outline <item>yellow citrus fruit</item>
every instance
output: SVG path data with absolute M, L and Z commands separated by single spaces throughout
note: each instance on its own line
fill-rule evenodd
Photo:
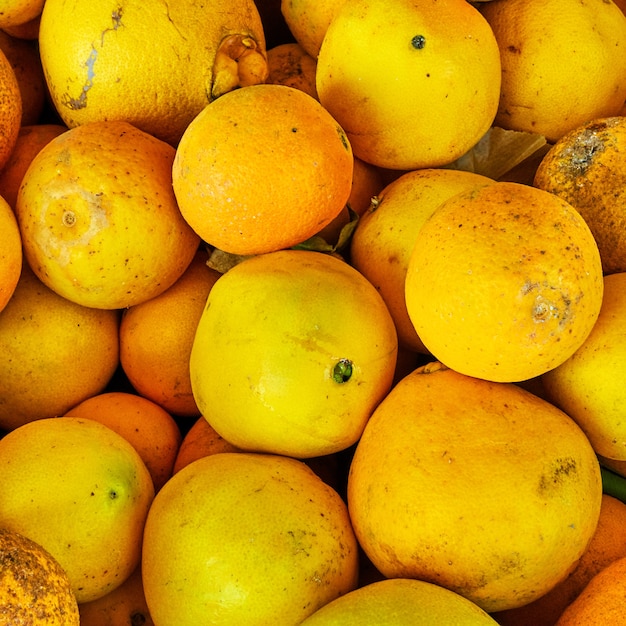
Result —
M 289 42 L 273 47 L 267 51 L 268 76 L 265 82 L 269 84 L 280 84 L 299 89 L 317 100 L 316 81 L 316 60 L 312 57 L 296 42 Z
M 22 234 L 25 256 L 33 270 L 46 285 L 72 302 L 101 309 L 121 309 L 147 300 L 163 292 L 182 275 L 197 251 L 200 240 L 180 214 L 172 188 L 171 169 L 175 154 L 175 148 L 125 122 L 107 121 L 87 124 L 69 130 L 48 142 L 33 159 L 24 176 L 18 193 L 16 212 Z
M 140 566 L 138 566 L 132 574 L 118 587 L 99 599 L 79 604 L 80 626 L 154 626 L 145 598 Z
M 397 338 L 392 319 L 379 293 L 356 269 L 336 257 L 312 251 L 287 250 L 252 257 L 233 267 L 217 281 L 210 293 L 196 332 L 190 362 L 192 389 L 201 413 L 222 437 L 239 448 L 305 458 L 330 454 L 347 448 L 357 441 L 371 412 L 392 385 L 397 352 Z
M 534 176 L 533 184 L 564 199 L 577 209 L 589 226 L 598 245 L 605 274 L 626 271 L 626 116 L 598 119 L 575 128 L 560 138 L 543 157 Z
M 2 243 L 0 254 L 0 312 L 4 309 L 15 291 L 20 277 L 23 259 L 21 236 L 15 215 L 11 207 L 5 199 L 0 194 L 0 239 Z
M 602 300 L 603 284 L 600 256 L 593 236 L 580 214 L 567 202 L 548 192 L 518 183 L 498 182 L 452 196 L 439 206 L 418 232 L 406 275 L 405 294 L 408 313 L 421 340 L 436 358 L 461 373 L 501 382 L 517 382 L 538 376 L 562 363 L 580 347 L 590 332 L 598 316 Z
M 587 548 L 571 574 L 545 595 L 524 606 L 492 615 L 501 626 L 553 626 L 566 608 L 579 595 L 590 580 L 613 561 L 626 556 L 626 504 L 611 495 L 603 494 L 599 520 L 594 534 Z
M 407 0 L 395 0 L 383 3 L 372 0 L 346 0 L 341 6 L 327 30 L 318 56 L 316 82 L 319 100 L 345 129 L 356 157 L 383 167 L 406 170 L 437 166 L 452 162 L 476 144 L 492 124 L 498 105 L 501 75 L 499 52 L 496 41 L 487 22 L 473 5 L 465 0 L 444 0 L 418 3 Z
M 56 124 L 40 124 L 21 126 L 16 143 L 10 157 L 4 167 L 0 172 L 0 194 L 9 204 L 15 210 L 20 185 L 31 162 L 38 153 L 47 143 L 67 130 L 65 126 Z
M 150 475 L 139 455 L 129 442 L 109 428 L 95 421 L 69 417 L 41 419 L 21 426 L 0 439 L 0 526 L 20 533 L 37 542 L 53 556 L 67 573 L 78 603 L 94 600 L 122 584 L 140 563 L 141 541 L 144 524 L 154 493 Z
M 3 29 L 6 27 L 19 26 L 39 17 L 43 9 L 44 4 L 44 0 L 3 0 L 0 3 L 0 28 Z
M 577 424 L 556 407 L 513 384 L 494 383 L 457 373 L 434 362 L 415 370 L 396 384 L 372 415 L 356 448 L 349 472 L 347 491 L 349 510 L 358 541 L 372 562 L 384 576 L 416 578 L 439 584 L 468 598 L 490 613 L 527 604 L 550 590 L 570 573 L 584 552 L 597 526 L 601 507 L 602 487 L 599 465 L 591 445 Z
M 122 3 L 110 1 L 94 3 L 90 0 L 48 0 L 42 13 L 39 36 L 42 63 L 53 104 L 66 125 L 72 127 L 89 122 L 108 120 L 124 120 L 173 145 L 177 143 L 188 124 L 210 101 L 235 87 L 262 82 L 267 74 L 263 28 L 255 3 L 251 0 L 213 0 L 201 3 L 185 0 L 170 4 L 154 1 L 133 0 Z
M 21 275 L 11 300 L 0 313 L 0 429 L 11 430 L 32 420 L 60 415 L 83 400 L 103 391 L 112 378 L 119 364 L 119 311 L 88 308 L 71 302 L 53 292 L 37 279 L 25 263 Z
M 297 42 L 311 57 L 317 58 L 322 42 L 330 24 L 341 7 L 345 0 L 281 0 L 281 12 L 290 31 Z
M 405 299 L 405 283 L 407 270 L 417 234 L 423 224 L 443 201 L 461 192 L 495 182 L 491 179 L 468 171 L 434 168 L 426 168 L 405 173 L 387 185 L 372 201 L 369 209 L 362 214 L 351 241 L 350 262 L 379 290 L 395 322 L 400 343 L 413 350 L 425 353 L 429 352 L 417 334 L 408 314 Z
M 357 545 L 344 501 L 304 463 L 287 457 L 252 453 L 219 453 L 197 460 L 174 475 L 155 498 L 145 525 L 142 559 L 144 591 L 152 617 L 159 626 L 188 626 L 200 624 L 245 624 L 251 626 L 278 622 L 283 626 L 295 626 L 322 605 L 356 587 L 358 571 Z
M 68 410 L 64 415 L 98 421 L 124 437 L 137 451 L 149 471 L 156 491 L 158 491 L 172 475 L 174 464 L 182 438 L 178 425 L 174 418 L 161 407 L 148 399 L 132 393 L 120 391 L 111 391 L 92 396 Z
M 431 626 L 435 624 L 461 624 L 465 626 L 496 626 L 496 622 L 483 610 L 471 601 L 452 591 L 422 580 L 396 578 L 378 581 L 362 586 L 334 600 L 321 608 L 302 622 L 300 626 L 373 626 Z
M 626 610 L 626 596 L 623 591 L 626 583 L 626 557 L 622 557 L 609 565 L 593 577 L 582 592 L 565 610 L 554 626 L 605 626 L 609 624 L 623 624 Z
M 2 624 L 20 626 L 79 626 L 79 610 L 68 576 L 56 560 L 41 546 L 25 536 L 4 528 L 0 528 L 0 616 Z
M 159 295 L 124 310 L 120 327 L 120 363 L 130 383 L 139 394 L 153 401 L 172 414 L 183 416 L 198 416 L 200 412 L 193 397 L 189 371 L 189 359 L 197 325 L 201 316 L 209 293 L 213 285 L 222 274 L 207 266 L 207 253 L 200 249 L 181 277 L 169 288 Z
M 16 143 L 21 123 L 23 109 L 20 88 L 13 67 L 4 52 L 0 48 L 0 169 L 5 165 L 10 157 Z
M 549 399 L 572 417 L 586 433 L 597 453 L 605 457 L 626 461 L 626 425 L 623 418 L 623 407 L 626 402 L 626 387 L 623 382 L 626 371 L 626 333 L 623 328 L 626 317 L 626 273 L 608 275 L 604 279 L 604 295 L 599 316 L 590 334 L 578 350 L 561 365 L 542 376 L 543 384 Z
M 259 254 L 293 246 L 311 237 L 334 219 L 343 209 L 350 195 L 353 172 L 353 155 L 343 130 L 319 102 L 301 90 L 283 85 L 265 84 L 235 90 L 210 103 L 188 126 L 177 149 L 173 169 L 174 190 L 183 216 L 204 241 L 226 252 L 244 255 Z
M 504 128 L 543 135 L 552 143 L 569 131 L 595 118 L 618 114 L 626 98 L 626 56 L 623 52 L 626 42 L 626 17 L 613 2 L 602 0 L 579 2 L 575 0 L 497 0 L 480 4 L 480 9 L 493 31 L 501 52 L 502 78 L 500 102 L 494 124 Z

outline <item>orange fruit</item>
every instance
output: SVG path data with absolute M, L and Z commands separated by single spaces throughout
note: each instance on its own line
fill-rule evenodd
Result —
M 104 309 L 121 309 L 147 300 L 163 292 L 182 275 L 198 249 L 199 239 L 180 214 L 172 188 L 171 169 L 175 153 L 174 148 L 125 122 L 112 121 L 87 124 L 69 130 L 48 142 L 33 159 L 23 179 L 17 198 L 16 211 L 22 234 L 25 256 L 33 270 L 46 285 L 70 301 L 86 306 Z
M 175 146 L 188 124 L 209 102 L 235 87 L 263 82 L 267 74 L 263 28 L 254 0 L 214 0 L 202 3 L 186 0 L 170 5 L 152 1 L 132 0 L 123 4 L 94 3 L 90 0 L 46 0 L 40 23 L 39 40 L 42 62 L 52 102 L 66 125 L 70 127 L 101 120 L 123 120 Z
M 494 182 L 489 178 L 467 171 L 446 169 L 429 168 L 408 172 L 391 182 L 374 197 L 368 210 L 362 214 L 351 241 L 350 256 L 351 264 L 363 274 L 380 292 L 394 320 L 400 343 L 413 350 L 424 353 L 429 352 L 417 334 L 408 314 L 405 298 L 405 280 L 410 258 L 418 231 L 428 218 L 443 201 L 461 192 Z
M 31 162 L 41 149 L 54 138 L 65 132 L 67 128 L 59 124 L 37 124 L 21 126 L 15 146 L 9 159 L 0 173 L 0 194 L 9 204 L 15 210 L 19 188 L 23 178 Z
M 173 169 L 173 185 L 182 215 L 203 240 L 223 251 L 244 255 L 259 254 L 293 246 L 311 237 L 334 219 L 344 207 L 350 195 L 353 171 L 353 155 L 343 130 L 319 102 L 301 90 L 283 85 L 266 84 L 247 87 L 230 92 L 211 103 L 189 124 L 177 149 Z
M 397 578 L 369 583 L 332 601 L 301 622 L 301 626 L 339 626 L 347 624 L 354 626 L 431 626 L 435 624 L 462 624 L 466 626 L 496 626 L 496 622 L 482 609 L 462 596 L 442 587 L 420 580 Z
M 4 167 L 10 156 L 17 140 L 22 117 L 22 104 L 20 88 L 13 67 L 5 54 L 0 48 L 0 170 Z
M 626 582 L 626 557 L 622 557 L 609 565 L 593 577 L 582 592 L 565 610 L 557 622 L 555 626 L 603 626 L 610 624 L 616 626 L 625 624 L 626 600 L 624 589 Z
M 379 168 L 360 159 L 355 156 L 354 161 L 352 188 L 348 201 L 349 206 L 357 215 L 362 216 L 369 209 L 373 197 L 380 193 L 385 186 L 385 179 L 383 174 Z
M 443 0 L 417 3 L 406 0 L 395 0 L 383 3 L 370 0 L 348 0 L 343 2 L 326 31 L 317 60 L 316 86 L 320 102 L 345 130 L 356 156 L 381 167 L 406 170 L 440 166 L 456 160 L 476 144 L 491 126 L 498 106 L 501 75 L 499 50 L 491 29 L 478 10 L 466 0 Z
M 79 626 L 79 609 L 68 576 L 56 560 L 42 546 L 22 535 L 4 528 L 0 528 L 0 562 L 3 566 L 0 570 L 0 615 L 4 624 L 38 626 Z
M 94 309 L 75 304 L 53 292 L 37 279 L 28 266 L 24 263 L 20 278 L 12 297 L 0 315 L 0 429 L 11 430 L 32 420 L 60 415 L 86 398 L 102 392 L 112 378 L 119 364 L 119 311 Z
M 528 605 L 492 615 L 501 626 L 553 626 L 566 608 L 582 591 L 590 579 L 615 560 L 626 556 L 626 504 L 611 495 L 603 494 L 598 524 L 589 544 L 575 568 L 569 576 L 546 594 Z
M 619 460 L 626 461 L 626 426 L 623 419 L 623 407 L 626 400 L 626 388 L 624 384 L 626 373 L 626 334 L 623 329 L 626 316 L 626 273 L 608 275 L 604 279 L 604 295 L 599 316 L 591 332 L 579 349 L 562 364 L 542 376 L 543 385 L 549 399 L 572 417 L 586 433 L 598 455 Z
M 214 285 L 197 328 L 190 359 L 192 389 L 201 413 L 221 436 L 239 448 L 305 458 L 327 455 L 346 449 L 357 441 L 371 412 L 391 387 L 397 357 L 397 340 L 392 318 L 376 289 L 353 267 L 333 256 L 311 251 L 285 250 L 248 258 L 229 270 Z
M 138 566 L 132 574 L 119 586 L 101 598 L 88 602 L 79 604 L 80 626 L 154 626 L 145 598 L 140 566 Z
M 20 92 L 22 105 L 21 126 L 37 124 L 43 111 L 46 99 L 46 85 L 38 49 L 35 42 L 14 37 L 3 31 L 0 31 L 0 49 L 4 52 L 14 71 Z
M 225 452 L 239 452 L 238 448 L 227 441 L 217 433 L 204 417 L 200 416 L 192 425 L 184 437 L 179 448 L 175 461 L 173 471 L 173 475 L 196 460 L 214 454 Z
M 202 314 L 210 290 L 221 274 L 207 265 L 207 253 L 200 250 L 183 274 L 174 284 L 162 293 L 147 301 L 124 309 L 120 327 L 120 362 L 129 382 L 138 393 L 156 403 L 172 414 L 184 416 L 198 416 L 200 412 L 193 397 L 189 371 L 189 359 L 197 325 Z
M 316 60 L 312 57 L 296 42 L 287 42 L 271 48 L 267 52 L 268 76 L 265 82 L 269 84 L 280 84 L 299 89 L 317 100 L 317 94 L 315 81 L 316 69 Z
M 17 286 L 21 272 L 22 264 L 22 249 L 21 236 L 15 215 L 9 205 L 0 194 L 0 239 L 3 243 L 0 253 L 0 312 L 4 309 L 12 296 Z
M 300 46 L 313 58 L 317 58 L 323 39 L 330 24 L 341 7 L 345 0 L 281 0 L 281 12 L 291 33 Z
M 96 600 L 124 582 L 139 564 L 144 523 L 154 495 L 150 474 L 133 446 L 120 435 L 97 421 L 68 417 L 36 420 L 15 429 L 0 439 L 0 469 L 3 478 L 0 485 L 0 526 L 20 533 L 37 542 L 53 556 L 67 573 L 78 603 Z
M 145 525 L 142 559 L 144 591 L 151 615 L 158 626 L 188 626 L 202 624 L 242 624 L 253 626 L 279 621 L 282 626 L 295 626 L 322 605 L 356 587 L 358 571 L 357 545 L 344 502 L 339 495 L 302 462 L 287 457 L 249 453 L 219 453 L 199 459 L 175 474 L 155 497 Z
M 595 120 L 578 127 L 561 137 L 541 160 L 534 177 L 533 184 L 562 198 L 576 208 L 586 221 L 592 232 L 599 248 L 605 275 L 626 270 L 626 117 L 614 117 Z
M 405 296 L 409 316 L 426 348 L 440 361 L 464 374 L 501 382 L 515 382 L 535 377 L 563 363 L 583 344 L 597 319 L 602 301 L 603 283 L 599 252 L 592 234 L 580 214 L 569 204 L 551 193 L 518 183 L 497 182 L 453 196 L 439 206 L 418 232 L 406 275 Z
M 158 491 L 172 475 L 174 463 L 182 438 L 178 425 L 171 415 L 158 405 L 147 399 L 131 393 L 119 391 L 112 391 L 95 395 L 81 402 L 66 412 L 66 416 L 95 420 L 110 428 L 126 439 L 137 451 L 150 473 L 155 490 Z
M 22 39 L 34 41 L 38 39 L 40 20 L 40 15 L 22 24 L 11 26 L 5 26 L 2 30 L 11 36 Z
M 0 6 L 0 30 L 6 27 L 19 26 L 39 17 L 43 9 L 44 4 L 44 0 L 3 0 Z
M 500 102 L 494 124 L 503 128 L 540 134 L 552 143 L 569 131 L 595 118 L 618 114 L 626 98 L 626 56 L 622 53 L 626 42 L 626 17 L 613 2 L 594 0 L 582 3 L 575 0 L 496 0 L 480 4 L 480 10 L 491 27 L 498 43 L 501 55 L 502 75 Z
M 349 471 L 347 493 L 350 516 L 359 543 L 376 568 L 387 578 L 406 577 L 429 581 L 455 591 L 490 612 L 514 608 L 530 602 L 549 591 L 569 574 L 585 551 L 597 526 L 602 501 L 602 485 L 598 460 L 582 430 L 562 411 L 514 384 L 494 383 L 460 374 L 435 362 L 419 368 L 398 382 L 373 413 L 359 441 Z

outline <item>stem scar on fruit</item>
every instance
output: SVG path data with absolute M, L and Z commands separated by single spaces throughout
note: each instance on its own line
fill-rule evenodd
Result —
M 420 50 L 424 48 L 426 43 L 426 38 L 422 35 L 416 35 L 412 38 L 411 43 L 412 47 L 418 50 Z
M 333 369 L 332 377 L 334 381 L 341 384 L 347 382 L 351 377 L 353 369 L 352 366 L 352 362 L 348 359 L 343 358 L 338 361 L 335 365 Z

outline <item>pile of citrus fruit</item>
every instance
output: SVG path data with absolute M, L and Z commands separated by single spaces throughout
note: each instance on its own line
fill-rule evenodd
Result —
M 7 623 L 117 626 L 454 624 L 559 626 L 624 623 L 626 566 L 626 20 L 625 0 L 223 0 L 162 2 L 155 0 L 0 0 L 0 614 Z

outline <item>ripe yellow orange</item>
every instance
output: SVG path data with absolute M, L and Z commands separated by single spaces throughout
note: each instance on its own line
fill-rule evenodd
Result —
M 626 272 L 626 117 L 616 117 L 597 119 L 579 126 L 562 136 L 543 157 L 534 176 L 533 184 L 564 199 L 577 209 L 589 226 L 598 245 L 605 274 Z
M 343 4 L 345 0 L 281 0 L 281 12 L 290 31 L 297 42 L 310 56 L 316 59 L 328 27 Z
M 0 314 L 0 429 L 11 430 L 32 420 L 60 415 L 86 398 L 102 392 L 112 378 L 119 364 L 119 311 L 103 310 L 84 307 L 71 302 L 53 292 L 37 279 L 28 266 L 24 263 L 20 278 L 12 297 Z
M 181 416 L 198 416 L 200 412 L 193 397 L 189 371 L 189 359 L 197 325 L 201 316 L 209 293 L 213 285 L 221 275 L 218 271 L 208 267 L 206 251 L 200 249 L 181 277 L 169 288 L 161 294 L 147 301 L 125 309 L 120 326 L 120 363 L 133 388 L 141 395 L 153 401 L 170 413 Z
M 480 10 L 491 27 L 499 46 L 503 71 L 499 109 L 494 122 L 500 127 L 543 135 L 552 143 L 567 132 L 595 118 L 618 114 L 626 98 L 626 56 L 623 52 L 626 42 L 626 17 L 614 3 L 603 0 L 580 2 L 576 0 L 497 0 L 480 4 Z
M 340 626 L 348 624 L 352 626 L 430 626 L 436 624 L 462 624 L 466 626 L 496 626 L 496 622 L 482 609 L 467 599 L 452 591 L 422 580 L 394 578 L 374 582 L 360 587 L 328 603 L 302 622 L 300 626 Z
M 358 572 L 358 549 L 345 504 L 339 495 L 302 462 L 282 456 L 250 453 L 219 453 L 199 459 L 175 474 L 155 497 L 145 525 L 142 562 L 145 597 L 153 619 L 160 626 L 179 626 L 231 624 L 261 625 L 279 621 L 282 626 L 295 626 L 322 605 L 356 587 Z
M 604 278 L 604 295 L 599 316 L 587 339 L 574 354 L 558 367 L 542 376 L 543 385 L 549 399 L 572 417 L 586 433 L 597 453 L 601 456 L 626 461 L 626 426 L 623 419 L 623 407 L 626 400 L 626 387 L 623 382 L 626 371 L 626 333 L 623 328 L 626 317 L 626 273 L 610 274 Z
M 0 7 L 0 29 L 4 29 L 7 27 L 19 26 L 38 18 L 41 14 L 44 4 L 44 0 L 2 0 Z
M 23 259 L 21 237 L 17 221 L 11 207 L 0 194 L 0 239 L 2 243 L 0 254 L 0 312 L 4 309 L 16 289 L 21 273 Z
M 4 528 L 0 528 L 0 562 L 3 566 L 0 570 L 0 616 L 4 624 L 38 626 L 79 626 L 79 610 L 68 576 L 56 559 L 40 545 L 20 534 Z
M 405 298 L 405 281 L 410 258 L 417 234 L 423 224 L 443 201 L 461 192 L 495 182 L 491 179 L 468 171 L 436 168 L 428 168 L 405 173 L 387 185 L 372 201 L 369 209 L 361 216 L 351 241 L 350 256 L 351 263 L 379 290 L 394 320 L 398 334 L 399 342 L 410 349 L 424 353 L 428 351 L 416 332 L 407 310 Z
M 602 300 L 603 285 L 600 255 L 591 231 L 579 213 L 565 201 L 546 191 L 517 183 L 498 182 L 452 196 L 439 206 L 418 232 L 406 275 L 405 294 L 408 313 L 421 340 L 436 358 L 461 373 L 501 382 L 517 382 L 538 376 L 562 363 L 580 347 L 589 334 L 598 316 Z
M 90 602 L 84 602 L 79 605 L 80 626 L 155 626 L 146 603 L 141 574 L 141 569 L 139 565 L 135 570 L 121 585 L 104 596 Z
M 571 574 L 545 595 L 524 606 L 492 615 L 501 626 L 553 626 L 563 612 L 575 599 L 594 576 L 614 561 L 626 556 L 626 504 L 619 499 L 603 493 L 598 526 L 587 548 Z
M 371 412 L 391 387 L 397 357 L 397 338 L 392 318 L 376 289 L 353 267 L 333 256 L 311 251 L 287 250 L 247 258 L 224 274 L 213 287 L 196 331 L 190 362 L 192 389 L 201 413 L 221 436 L 239 448 L 307 458 L 329 454 L 346 449 L 357 441 Z
M 111 391 L 92 396 L 73 407 L 64 414 L 68 416 L 95 420 L 110 428 L 126 439 L 137 451 L 150 473 L 155 490 L 158 491 L 172 475 L 174 464 L 182 438 L 178 425 L 172 416 L 157 404 L 144 397 L 127 392 Z
M 476 144 L 491 126 L 498 106 L 501 76 L 499 50 L 491 29 L 479 11 L 467 0 L 440 0 L 436 2 L 414 2 L 403 0 L 382 3 L 371 0 L 348 0 L 343 2 L 327 30 L 317 60 L 316 86 L 320 101 L 346 131 L 355 155 L 363 160 L 383 167 L 404 170 L 441 166 L 456 160 Z
M 183 216 L 203 240 L 225 252 L 244 255 L 259 254 L 293 246 L 316 234 L 342 211 L 350 195 L 353 172 L 353 155 L 343 130 L 319 102 L 301 90 L 283 85 L 267 84 L 247 87 L 230 92 L 208 105 L 188 126 L 177 149 L 173 169 L 174 190 Z
M 624 586 L 626 582 L 626 557 L 622 557 L 609 565 L 593 577 L 582 592 L 565 610 L 554 626 L 605 626 L 609 624 L 624 624 L 624 616 L 626 609 L 626 597 L 624 593 Z
M 94 600 L 104 595 L 124 582 L 139 564 L 143 527 L 154 493 L 150 475 L 139 455 L 129 442 L 109 428 L 95 421 L 68 417 L 36 420 L 15 429 L 0 439 L 0 469 L 3 478 L 0 485 L 0 526 L 22 534 L 37 542 L 55 558 L 67 574 L 78 603 Z
M 386 577 L 408 577 L 433 582 L 461 594 L 491 613 L 527 604 L 550 590 L 568 575 L 585 551 L 597 526 L 601 507 L 602 485 L 598 461 L 586 436 L 571 418 L 549 403 L 513 384 L 489 382 L 457 373 L 435 362 L 422 366 L 398 382 L 373 413 L 359 441 L 349 471 L 347 496 L 352 523 L 360 545 L 379 571 Z
M 267 75 L 264 32 L 254 0 L 213 0 L 201 3 L 185 0 L 171 5 L 153 1 L 133 0 L 122 3 L 95 3 L 90 0 L 47 0 L 41 16 L 39 39 L 42 62 L 52 101 L 65 124 L 71 128 L 85 123 L 106 120 L 124 120 L 175 146 L 190 122 L 211 100 L 236 87 L 263 82 Z
M 9 159 L 0 173 L 0 194 L 9 204 L 15 210 L 18 192 L 23 178 L 31 162 L 38 153 L 47 143 L 67 130 L 62 124 L 37 124 L 21 126 L 16 143 Z
M 147 300 L 163 292 L 182 275 L 197 251 L 200 240 L 180 214 L 172 188 L 171 169 L 175 154 L 173 147 L 125 122 L 107 121 L 87 124 L 69 130 L 48 142 L 33 159 L 24 176 L 17 198 L 16 211 L 22 234 L 25 256 L 33 270 L 46 285 L 70 301 L 86 306 L 104 309 L 121 309 Z
M 22 118 L 22 100 L 18 81 L 12 66 L 4 52 L 0 48 L 0 169 L 6 164 L 16 143 Z

